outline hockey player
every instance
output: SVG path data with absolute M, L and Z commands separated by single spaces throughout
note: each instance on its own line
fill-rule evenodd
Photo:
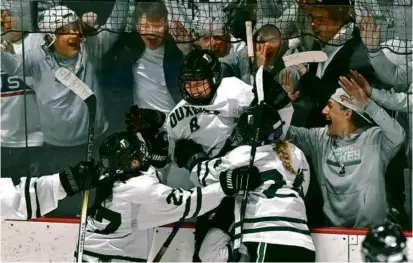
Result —
M 253 87 L 234 77 L 221 78 L 221 68 L 220 63 L 216 56 L 211 52 L 207 50 L 195 50 L 188 54 L 184 62 L 179 78 L 179 85 L 182 93 L 183 99 L 168 116 L 166 126 L 168 130 L 168 135 L 174 140 L 187 139 L 191 140 L 202 146 L 205 153 L 210 157 L 214 157 L 221 153 L 226 140 L 231 134 L 236 124 L 238 119 L 247 108 L 253 104 L 255 98 Z M 285 106 L 290 102 L 284 91 L 280 89 L 281 93 L 270 92 L 270 86 L 267 93 L 272 96 L 265 97 L 265 101 L 272 104 L 275 108 L 279 109 Z M 175 147 L 174 152 L 175 160 L 180 167 L 184 166 L 188 154 L 185 145 L 178 141 Z
M 400 226 L 390 222 L 389 220 L 384 223 L 376 226 L 370 229 L 365 238 L 362 244 L 362 256 L 364 262 L 408 262 L 406 251 L 406 237 L 404 236 Z
M 168 116 L 166 125 L 171 143 L 170 151 L 175 157 L 175 161 L 179 167 L 184 167 L 189 170 L 187 164 L 195 153 L 191 149 L 191 144 L 199 144 L 208 157 L 205 158 L 212 158 L 226 153 L 224 146 L 227 139 L 231 134 L 240 116 L 254 101 L 254 92 L 251 86 L 234 77 L 222 78 L 219 60 L 213 53 L 207 50 L 194 50 L 187 55 L 179 77 L 179 85 L 182 93 L 183 99 Z M 282 108 L 290 102 L 286 94 L 280 87 L 281 93 L 274 92 L 270 87 L 266 93 L 265 100 L 273 105 L 278 109 Z M 196 238 L 197 242 L 201 239 L 206 228 L 197 220 Z M 132 119 L 130 123 L 132 129 L 140 123 Z M 266 84 L 266 74 L 262 78 Z M 129 115 L 137 115 L 132 110 Z
M 190 139 L 201 145 L 204 150 L 209 156 L 213 157 L 219 154 L 226 140 L 230 135 L 236 124 L 236 121 L 249 106 L 254 98 L 251 86 L 234 77 L 228 78 L 221 78 L 221 70 L 220 63 L 216 56 L 209 50 L 194 50 L 188 54 L 181 69 L 178 81 L 178 84 L 182 94 L 183 100 L 172 110 L 167 119 L 166 125 L 170 138 L 175 140 L 184 139 Z M 175 148 L 175 160 L 178 166 L 182 167 L 186 148 L 179 144 Z
M 182 139 L 189 139 L 201 145 L 209 157 L 214 157 L 220 154 L 227 138 L 231 135 L 232 131 L 236 125 L 237 120 L 246 109 L 253 104 L 255 95 L 252 87 L 235 77 L 221 78 L 221 66 L 219 60 L 211 51 L 196 49 L 188 54 L 182 67 L 178 80 L 183 99 L 171 112 L 167 118 L 166 123 L 168 134 L 172 142 Z M 282 88 L 275 92 L 271 90 L 271 86 L 266 93 L 265 101 L 273 106 L 277 109 L 281 109 L 290 103 L 286 92 Z M 179 167 L 184 167 L 187 159 L 191 154 L 186 151 L 185 143 L 178 142 L 171 150 Z M 134 118 L 139 114 L 135 107 L 127 114 L 130 119 L 128 122 L 129 129 L 136 131 L 140 123 Z M 263 80 L 265 84 L 267 76 L 264 71 Z
M 207 233 L 200 250 L 199 256 L 202 261 L 215 262 L 238 261 L 239 259 L 231 258 L 231 253 L 233 249 L 233 240 L 238 241 L 243 234 L 240 253 L 249 255 L 249 261 L 254 262 L 315 262 L 315 249 L 307 223 L 305 204 L 303 199 L 308 190 L 310 179 L 309 166 L 303 152 L 291 143 L 278 139 L 283 134 L 282 127 L 290 112 L 283 110 L 278 111 L 266 104 L 259 137 L 259 146 L 256 152 L 254 165 L 260 172 L 261 186 L 253 191 L 249 191 L 243 228 L 241 234 L 240 207 L 243 194 L 236 190 L 232 191 L 235 198 L 235 209 L 231 207 L 230 201 L 223 202 L 212 220 L 212 227 Z M 237 147 L 222 157 L 208 160 L 203 159 L 205 155 L 200 147 L 189 165 L 192 171 L 191 178 L 195 185 L 207 186 L 220 180 L 220 174 L 226 173 L 232 169 L 248 165 L 250 158 L 252 141 L 254 137 L 254 130 L 248 122 L 248 117 L 256 111 L 254 107 L 242 115 L 237 126 L 229 140 L 231 147 Z M 228 219 L 235 216 L 235 231 L 229 229 L 232 221 Z
M 87 222 L 83 261 L 89 262 L 117 260 L 135 261 L 147 261 L 155 227 L 174 222 L 183 217 L 196 217 L 216 207 L 224 196 L 233 188 L 238 189 L 255 189 L 259 184 L 258 177 L 248 175 L 249 180 L 245 180 L 246 173 L 236 169 L 231 173 L 223 174 L 222 184 L 216 184 L 203 188 L 195 188 L 190 190 L 174 189 L 165 185 L 160 182 L 160 173 L 151 165 L 148 150 L 141 135 L 128 132 L 118 132 L 106 138 L 99 149 L 102 165 L 93 162 L 80 164 L 54 175 L 30 179 L 22 178 L 22 183 L 14 188 L 10 179 L 1 178 L 2 194 L 2 213 L 5 218 L 28 218 L 31 211 L 39 216 L 56 208 L 58 200 L 77 192 L 97 186 L 97 192 L 95 202 Z

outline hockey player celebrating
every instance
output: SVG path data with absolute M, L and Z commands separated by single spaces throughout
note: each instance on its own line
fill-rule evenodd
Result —
M 205 50 L 194 50 L 187 55 L 181 70 L 178 82 L 182 94 L 183 100 L 172 110 L 167 119 L 167 127 L 169 136 L 173 139 L 177 140 L 182 139 L 190 139 L 201 145 L 204 150 L 209 156 L 213 157 L 219 154 L 226 140 L 230 135 L 236 124 L 236 121 L 249 106 L 255 97 L 251 86 L 234 77 L 226 78 L 221 78 L 221 68 L 219 60 L 211 51 Z M 175 148 L 175 154 L 176 161 L 179 167 L 185 166 L 183 162 L 186 149 L 185 145 L 178 142 Z
M 183 98 L 168 116 L 165 125 L 172 143 L 176 140 L 176 145 L 172 149 L 175 160 L 179 167 L 184 167 L 188 156 L 186 141 L 190 140 L 200 145 L 210 158 L 221 154 L 226 141 L 231 134 L 240 115 L 256 101 L 253 87 L 234 77 L 221 78 L 221 65 L 218 59 L 211 51 L 197 49 L 190 52 L 187 56 L 181 69 L 178 82 Z M 287 93 L 281 88 L 274 91 L 268 84 L 265 101 L 280 110 L 290 103 Z M 127 115 L 129 119 L 128 124 L 130 130 L 137 131 L 140 122 L 134 118 L 140 114 L 136 107 L 131 109 Z M 264 70 L 263 77 L 264 83 L 268 83 L 268 76 Z
M 310 180 L 309 166 L 303 152 L 292 144 L 279 138 L 283 133 L 283 125 L 291 113 L 286 108 L 278 111 L 269 105 L 265 105 L 263 118 L 261 122 L 260 133 L 253 168 L 244 168 L 244 171 L 258 171 L 261 182 L 260 187 L 248 193 L 248 201 L 242 228 L 240 218 L 240 209 L 243 192 L 233 189 L 232 194 L 235 198 L 235 207 L 231 210 L 230 201 L 222 202 L 221 206 L 226 205 L 226 209 L 219 208 L 212 222 L 213 227 L 209 230 L 200 249 L 199 256 L 202 261 L 215 262 L 237 261 L 239 258 L 231 258 L 233 246 L 233 240 L 240 241 L 241 235 L 243 236 L 240 252 L 248 255 L 251 262 L 315 262 L 315 249 L 307 223 L 305 204 L 303 199 L 308 189 Z M 250 124 L 248 118 L 256 113 L 257 108 L 253 107 L 242 115 L 237 126 L 228 141 L 232 150 L 222 157 L 208 160 L 204 159 L 206 155 L 199 146 L 196 154 L 191 158 L 188 164 L 191 171 L 191 178 L 195 185 L 206 186 L 222 180 L 221 174 L 231 173 L 231 169 L 248 166 L 251 154 L 251 148 L 254 138 L 254 130 Z M 229 229 L 232 222 L 231 217 L 235 219 L 234 231 Z M 194 153 L 197 145 L 193 144 Z
M 226 140 L 231 134 L 237 123 L 237 121 L 244 111 L 254 104 L 255 92 L 254 88 L 235 77 L 221 78 L 221 66 L 219 61 L 213 53 L 207 50 L 193 50 L 186 58 L 179 77 L 179 84 L 182 94 L 183 99 L 168 116 L 166 125 L 170 138 L 177 140 L 174 151 L 175 160 L 180 167 L 185 166 L 186 159 L 188 153 L 185 141 L 189 139 L 202 146 L 203 150 L 210 157 L 214 157 L 220 154 L 223 154 L 222 150 Z M 267 87 L 268 91 L 265 101 L 273 106 L 278 110 L 290 103 L 286 93 L 281 89 L 277 92 L 272 92 L 271 87 Z M 265 82 L 267 76 L 265 73 L 263 76 Z M 186 139 L 183 141 L 178 141 L 181 139 Z
M 190 171 L 188 164 L 195 154 L 193 147 L 200 146 L 207 156 L 204 158 L 212 158 L 223 154 L 227 151 L 224 147 L 227 139 L 231 134 L 240 115 L 255 102 L 253 87 L 234 77 L 221 78 L 220 62 L 214 54 L 207 50 L 194 50 L 188 54 L 183 64 L 179 78 L 179 84 L 183 99 L 171 112 L 167 118 L 166 125 L 171 144 L 170 152 L 174 155 L 178 167 L 183 167 Z M 265 100 L 277 109 L 284 108 L 289 102 L 287 94 L 280 88 L 280 94 L 269 89 L 266 95 Z M 132 118 L 129 124 L 134 131 L 139 122 Z M 196 233 L 205 228 L 198 221 Z M 138 112 L 131 111 L 130 115 L 139 115 Z M 197 235 L 197 240 L 202 239 L 202 234 Z M 263 81 L 267 79 L 264 74 Z
M 362 256 L 364 262 L 408 262 L 406 251 L 406 237 L 404 236 L 400 226 L 389 221 L 387 221 L 384 223 L 376 226 L 370 229 L 365 238 L 362 244 Z
M 195 217 L 215 208 L 221 201 L 230 187 L 237 189 L 255 189 L 259 184 L 258 177 L 249 176 L 246 181 L 245 174 L 236 169 L 231 173 L 223 174 L 222 184 L 216 184 L 203 188 L 195 188 L 190 190 L 174 189 L 161 183 L 160 179 L 161 175 L 151 164 L 150 155 L 142 136 L 131 132 L 118 132 L 106 138 L 99 149 L 102 165 L 92 162 L 83 162 L 58 174 L 28 179 L 24 177 L 19 185 L 15 186 L 9 178 L 0 178 L 2 212 L 2 216 L 8 218 L 30 218 L 35 215 L 39 216 L 49 212 L 57 207 L 58 200 L 81 191 L 97 187 L 95 203 L 88 218 L 83 260 L 87 262 L 101 260 L 106 262 L 112 260 L 147 261 L 155 227 L 174 222 L 181 218 Z

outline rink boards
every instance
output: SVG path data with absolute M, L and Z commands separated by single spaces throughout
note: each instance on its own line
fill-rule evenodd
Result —
M 34 221 L 5 221 L 1 223 L 1 262 L 23 261 L 24 262 L 32 261 L 55 262 L 73 262 L 73 254 L 77 237 L 79 220 L 76 218 L 42 218 Z M 324 262 L 361 262 L 360 249 L 361 243 L 367 230 L 336 228 L 319 228 L 312 230 L 312 234 L 317 250 L 317 261 Z M 179 261 L 189 262 L 192 260 L 194 232 L 194 224 L 185 224 L 176 236 L 170 247 L 167 251 L 162 261 L 174 262 Z M 150 258 L 154 256 L 171 231 L 171 226 L 160 227 L 156 232 Z M 404 232 L 408 237 L 409 258 L 411 263 L 412 254 L 411 250 L 413 246 L 411 232 Z

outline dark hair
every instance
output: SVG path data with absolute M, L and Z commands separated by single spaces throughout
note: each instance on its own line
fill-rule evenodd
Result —
M 340 22 L 344 25 L 353 20 L 352 16 L 350 14 L 351 6 L 349 5 L 327 5 L 323 6 L 319 6 L 322 8 L 326 10 L 329 14 L 329 16 L 333 21 Z
M 266 40 L 270 38 L 275 37 L 281 41 L 282 37 L 282 34 L 278 27 L 274 26 L 276 25 L 269 24 L 265 24 L 254 34 L 253 39 L 255 43 L 260 35 L 262 37 Z
M 350 109 L 343 105 L 339 103 L 341 111 L 350 110 L 352 111 L 351 119 L 350 117 L 352 124 L 358 128 L 360 128 L 372 126 L 373 125 L 368 122 L 353 110 Z
M 167 19 L 168 15 L 168 12 L 164 2 L 160 1 L 155 1 L 151 2 L 138 2 L 136 5 L 136 23 L 144 14 L 150 20 L 154 20 Z

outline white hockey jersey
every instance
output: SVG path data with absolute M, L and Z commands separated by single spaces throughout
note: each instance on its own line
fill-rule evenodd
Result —
M 271 145 L 265 145 L 257 148 L 254 165 L 259 169 L 262 183 L 256 190 L 248 192 L 248 199 L 243 228 L 243 242 L 263 242 L 273 244 L 287 245 L 303 247 L 310 250 L 315 250 L 307 223 L 306 211 L 303 196 L 308 190 L 310 179 L 309 166 L 303 152 L 294 145 L 289 143 L 291 164 L 294 170 L 304 175 L 304 180 L 299 191 L 293 190 L 293 185 L 296 175 L 287 171 Z M 220 158 L 204 161 L 195 166 L 191 172 L 191 180 L 196 185 L 206 186 L 218 182 L 221 171 L 249 165 L 251 146 L 240 146 Z M 235 247 L 238 247 L 241 234 L 240 211 L 243 195 L 243 190 L 235 198 L 235 238 Z M 282 181 L 286 183 L 279 188 L 276 185 Z
M 254 99 L 254 95 L 252 91 L 252 87 L 239 79 L 234 77 L 223 78 L 221 83 L 217 90 L 216 94 L 210 105 L 190 105 L 187 101 L 183 100 L 176 106 L 168 116 L 166 125 L 169 135 L 172 140 L 183 139 L 190 139 L 202 146 L 205 153 L 212 157 L 216 156 L 222 149 L 227 139 L 231 134 L 237 122 L 237 120 L 241 115 L 249 106 Z
M 102 204 L 102 209 L 98 210 L 94 216 L 89 216 L 86 229 L 87 231 L 85 240 L 84 255 L 104 260 L 108 259 L 117 260 L 138 261 L 147 260 L 151 247 L 154 229 L 155 227 L 178 221 L 182 217 L 189 218 L 201 215 L 217 207 L 225 195 L 222 190 L 220 184 L 214 184 L 204 188 L 194 188 L 190 190 L 185 190 L 178 188 L 172 188 L 161 183 L 159 179 L 161 175 L 152 166 L 148 171 L 137 177 L 131 178 L 124 183 L 120 182 L 114 184 L 112 199 Z M 56 208 L 60 199 L 64 198 L 66 194 L 60 183 L 59 174 L 37 178 L 33 178 L 29 181 L 23 177 L 20 184 L 15 187 L 9 178 L 0 178 L 2 217 L 10 219 L 24 219 L 37 217 L 49 212 Z

